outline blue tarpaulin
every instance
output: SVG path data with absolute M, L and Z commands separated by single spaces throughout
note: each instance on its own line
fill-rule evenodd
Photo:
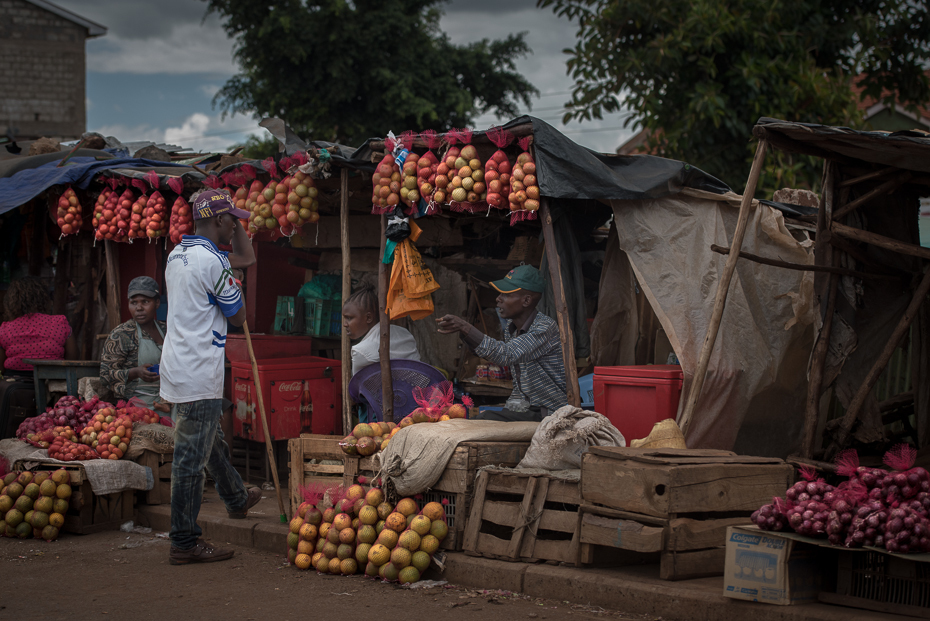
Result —
M 183 165 L 144 159 L 122 158 L 99 160 L 92 157 L 75 157 L 58 169 L 58 160 L 47 163 L 35 168 L 20 170 L 11 176 L 0 178 L 0 215 L 31 200 L 52 186 L 69 184 L 85 190 L 100 172 L 108 169 L 121 168 L 169 168 L 190 169 Z

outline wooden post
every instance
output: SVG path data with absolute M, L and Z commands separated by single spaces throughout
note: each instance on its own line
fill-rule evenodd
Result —
M 116 243 L 111 240 L 105 240 L 106 271 L 107 289 L 107 300 L 106 304 L 108 319 L 108 330 L 111 331 L 121 323 L 120 311 L 119 270 L 118 249 Z
M 48 206 L 46 200 L 33 199 L 27 204 L 32 207 L 33 219 L 33 226 L 31 242 L 29 246 L 28 261 L 28 275 L 37 277 L 41 276 L 43 261 L 44 263 L 44 253 L 46 233 L 46 222 L 48 218 L 47 214 Z
M 838 274 L 830 274 L 828 279 L 825 314 L 821 330 L 812 353 L 801 448 L 801 456 L 809 459 L 813 456 L 816 430 L 820 414 L 820 399 L 822 391 L 823 372 L 830 340 L 839 278 Z M 815 254 L 815 263 L 831 266 L 835 263 L 836 251 L 829 243 L 829 236 L 836 190 L 836 176 L 837 166 L 835 162 L 826 160 L 823 188 L 823 201 L 818 211 Z
M 863 205 L 880 196 L 891 193 L 899 187 L 911 179 L 913 175 L 910 171 L 905 171 L 885 182 L 853 201 L 840 207 L 833 216 L 834 219 L 840 220 L 853 211 Z
M 930 260 L 930 249 L 901 241 L 865 230 L 845 225 L 834 221 L 831 226 L 833 234 L 855 241 L 863 242 L 906 255 Z
M 344 306 L 351 293 L 351 281 L 350 248 L 348 228 L 349 203 L 348 196 L 348 178 L 349 172 L 347 168 L 341 168 L 341 180 L 340 199 L 341 203 L 340 216 L 342 264 L 342 305 Z M 351 349 L 350 338 L 344 327 L 341 331 L 342 407 L 343 434 L 348 434 L 352 431 L 351 418 L 351 404 L 349 394 L 349 385 L 351 378 Z
M 67 236 L 58 241 L 58 251 L 56 261 L 53 297 L 53 314 L 60 315 L 64 315 L 65 313 L 70 282 L 71 264 L 71 249 L 73 246 L 71 236 Z
M 853 425 L 866 399 L 890 360 L 895 350 L 908 331 L 920 307 L 924 302 L 930 290 L 930 268 L 923 276 L 910 303 L 898 323 L 880 355 L 876 360 L 853 399 L 850 403 L 842 420 L 835 444 L 831 446 L 827 460 L 829 461 L 838 449 L 842 449 L 848 440 Z
M 574 340 L 569 317 L 560 267 L 560 258 L 557 251 L 552 224 L 552 220 L 547 197 L 541 197 L 540 206 L 540 216 L 544 235 L 545 249 L 550 276 L 552 281 L 556 312 L 566 376 L 566 388 L 568 403 L 576 407 L 580 407 L 580 391 L 575 361 Z
M 393 422 L 393 386 L 390 363 L 390 320 L 388 315 L 386 298 L 390 280 L 391 270 L 382 262 L 387 240 L 385 236 L 387 221 L 387 215 L 381 215 L 381 246 L 379 256 L 379 306 L 380 316 L 379 321 L 380 331 L 379 359 L 381 368 L 382 386 L 382 409 L 384 422 Z
M 752 206 L 752 201 L 761 173 L 766 151 L 767 144 L 766 140 L 759 140 L 746 187 L 743 194 L 736 228 L 727 260 L 717 290 L 713 310 L 693 378 L 689 396 L 679 422 L 682 433 L 686 435 L 698 400 L 700 397 L 710 357 L 713 349 L 723 313 L 731 279 L 735 270 Z

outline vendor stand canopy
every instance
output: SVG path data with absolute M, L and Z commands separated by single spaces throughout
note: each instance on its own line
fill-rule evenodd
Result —
M 683 367 L 687 393 L 714 308 L 712 294 L 726 261 L 711 245 L 729 246 L 741 199 L 718 179 L 685 163 L 647 155 L 606 155 L 581 147 L 543 121 L 526 115 L 503 125 L 517 136 L 530 134 L 543 206 L 539 212 L 544 224 L 549 210 L 552 223 L 579 218 L 586 200 L 610 206 L 614 221 L 601 280 L 599 309 L 592 328 L 591 352 L 596 364 L 611 365 L 633 364 L 631 353 L 638 336 L 634 298 L 637 285 L 644 290 Z M 725 345 L 713 353 L 700 409 L 686 436 L 690 447 L 732 449 L 756 455 L 786 455 L 796 449 L 803 420 L 804 368 L 796 362 L 805 359 L 811 348 L 814 318 L 812 299 L 813 278 L 804 272 L 780 270 L 772 266 L 745 262 L 736 270 L 724 333 Z M 812 243 L 803 229 L 788 231 L 784 214 L 799 215 L 798 207 L 752 201 L 754 216 L 749 224 L 747 249 L 801 265 L 813 262 Z M 581 296 L 570 287 L 582 281 L 575 277 L 576 262 L 564 260 L 566 244 L 557 245 L 567 307 L 577 309 Z M 475 132 L 471 142 L 477 146 L 489 142 L 484 132 Z M 576 314 L 571 324 L 576 335 L 583 330 Z M 378 153 L 384 143 L 372 140 L 368 149 Z M 371 156 L 363 147 L 355 155 L 361 159 Z M 557 230 L 570 232 L 571 227 L 553 226 Z M 602 223 L 611 213 L 605 210 Z

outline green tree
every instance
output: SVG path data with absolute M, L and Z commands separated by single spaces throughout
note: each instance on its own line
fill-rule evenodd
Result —
M 267 133 L 265 136 L 249 135 L 245 142 L 233 145 L 229 150 L 231 151 L 241 146 L 243 150 L 238 153 L 247 159 L 264 159 L 278 153 L 279 149 L 279 141 L 273 136 Z
M 568 72 L 575 82 L 564 120 L 598 119 L 627 107 L 631 111 L 627 124 L 652 131 L 649 146 L 665 156 L 689 162 L 726 181 L 737 193 L 743 189 L 752 155 L 751 129 L 759 117 L 766 116 L 794 121 L 854 126 L 861 119 L 851 82 L 857 78 L 865 94 L 914 108 L 930 100 L 930 86 L 925 72 L 930 28 L 926 3 L 907 0 L 735 0 L 538 0 L 538 4 L 578 24 L 578 40 L 573 49 L 566 49 Z M 771 165 L 764 181 L 768 190 L 786 185 L 819 187 L 820 167 L 808 165 L 809 158 L 788 158 L 783 155 L 768 159 Z
M 281 117 L 301 136 L 352 144 L 393 131 L 466 127 L 475 117 L 491 110 L 501 117 L 516 116 L 519 105 L 529 106 L 536 89 L 516 71 L 514 60 L 530 52 L 522 33 L 502 39 L 455 46 L 439 28 L 442 0 L 281 0 L 258 2 L 249 0 L 207 0 L 208 12 L 217 12 L 228 35 L 236 40 L 235 56 L 241 71 L 227 82 L 213 100 L 224 112 Z

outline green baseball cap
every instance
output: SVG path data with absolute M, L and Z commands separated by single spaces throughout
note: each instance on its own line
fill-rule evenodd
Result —
M 507 272 L 504 278 L 499 280 L 490 282 L 492 287 L 502 293 L 510 293 L 522 289 L 534 292 L 542 293 L 545 288 L 545 283 L 538 269 L 530 265 L 521 265 Z

